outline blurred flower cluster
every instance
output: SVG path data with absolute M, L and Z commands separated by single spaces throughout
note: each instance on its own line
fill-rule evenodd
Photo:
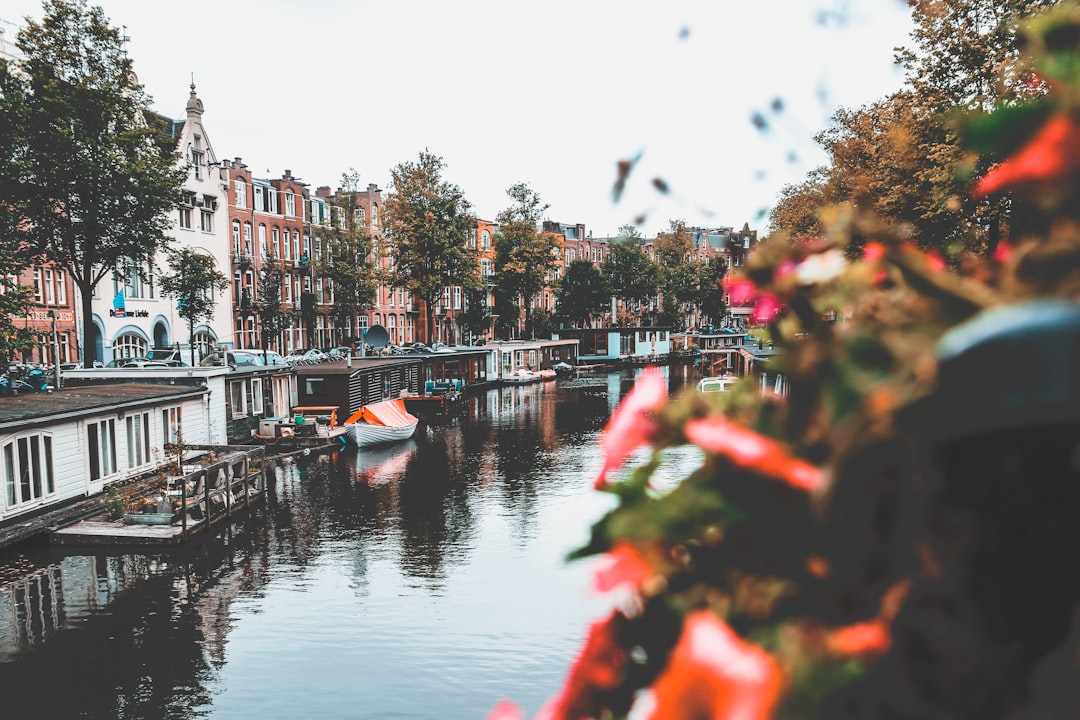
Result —
M 618 497 L 618 506 L 593 525 L 590 542 L 572 557 L 603 557 L 595 579 L 597 591 L 629 590 L 631 600 L 591 627 L 562 691 L 537 716 L 563 720 L 622 717 L 700 719 L 791 717 L 1058 717 L 1063 688 L 1080 686 L 1075 640 L 1066 621 L 1041 648 L 1065 646 L 1068 660 L 1048 668 L 1039 652 L 1020 652 L 989 628 L 1025 623 L 1018 617 L 988 617 L 977 601 L 999 589 L 979 586 L 950 558 L 965 555 L 948 543 L 995 546 L 995 538 L 965 534 L 965 515 L 924 513 L 931 473 L 918 452 L 920 424 L 906 415 L 939 389 L 937 344 L 944 334 L 987 310 L 1035 298 L 1077 299 L 1080 287 L 1080 9 L 1070 2 L 1032 20 L 1024 32 L 1024 51 L 1043 92 L 1022 104 L 959 119 L 959 130 L 977 153 L 1003 158 L 972 185 L 974 195 L 1005 194 L 1039 218 L 1022 244 L 997 246 L 988 256 L 943 256 L 918 249 L 897 229 L 850 205 L 829 208 L 822 237 L 772 237 L 759 246 L 742 275 L 725 280 L 733 303 L 751 304 L 779 352 L 768 368 L 787 377 L 789 393 L 775 396 L 747 377 L 727 393 L 668 396 L 661 374 L 648 368 L 613 415 L 602 438 L 606 460 L 595 487 Z M 688 444 L 702 450 L 703 464 L 672 487 L 656 487 L 651 480 L 670 449 Z M 501 720 L 522 717 L 515 705 L 504 702 L 490 716 Z M 627 466 L 643 447 L 651 452 L 643 464 Z

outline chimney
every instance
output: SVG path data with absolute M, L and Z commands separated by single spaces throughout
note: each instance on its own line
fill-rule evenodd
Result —
M 331 193 L 331 190 L 329 186 L 319 186 L 316 191 L 316 197 L 330 197 Z

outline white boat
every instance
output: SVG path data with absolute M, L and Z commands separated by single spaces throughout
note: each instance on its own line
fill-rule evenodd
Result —
M 359 447 L 363 447 L 400 441 L 412 437 L 418 424 L 418 418 L 407 412 L 403 398 L 399 398 L 366 405 L 347 419 L 344 424 L 348 440 Z
M 537 382 L 542 378 L 539 374 L 526 368 L 519 368 L 503 376 L 503 381 L 507 383 L 518 384 L 523 384 Z
M 734 376 L 724 375 L 725 376 L 706 377 L 701 379 L 697 385 L 697 390 L 704 393 L 723 392 L 727 391 L 739 378 Z

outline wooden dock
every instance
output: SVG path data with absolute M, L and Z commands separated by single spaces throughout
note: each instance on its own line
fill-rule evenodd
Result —
M 265 495 L 265 449 L 261 447 L 238 447 L 204 464 L 184 468 L 187 473 L 167 479 L 165 486 L 151 490 L 150 495 L 158 494 L 157 507 L 149 507 L 148 496 L 135 501 L 129 502 L 128 511 L 122 519 L 110 520 L 103 512 L 53 530 L 49 534 L 50 542 L 60 545 L 122 545 L 155 546 L 179 544 L 217 524 L 231 519 L 234 514 L 245 510 Z

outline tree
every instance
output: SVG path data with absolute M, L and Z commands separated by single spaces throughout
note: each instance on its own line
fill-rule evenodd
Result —
M 493 243 L 495 254 L 495 270 L 502 293 L 516 305 L 519 297 L 524 307 L 526 333 L 535 333 L 532 324 L 532 307 L 534 298 L 549 282 L 557 265 L 558 242 L 555 235 L 541 230 L 541 222 L 548 205 L 543 203 L 539 195 L 523 182 L 508 188 L 507 195 L 515 202 L 497 215 L 498 228 Z
M 557 287 L 558 292 L 556 305 L 558 314 L 579 322 L 579 327 L 587 327 L 589 318 L 594 314 L 604 312 L 610 303 L 612 293 L 611 288 L 604 275 L 590 260 L 578 259 L 571 262 Z
M 434 303 L 445 287 L 458 284 L 471 289 L 479 283 L 479 277 L 475 259 L 467 247 L 467 238 L 476 225 L 475 219 L 470 213 L 470 205 L 459 187 L 442 179 L 443 159 L 425 150 L 419 154 L 419 161 L 401 163 L 391 170 L 393 190 L 384 202 L 384 236 L 390 243 L 391 267 L 391 287 L 400 287 L 419 296 L 425 304 L 428 343 L 434 338 Z
M 186 169 L 179 165 L 171 136 L 157 132 L 158 118 L 149 108 L 150 99 L 136 80 L 118 30 L 109 26 L 101 8 L 88 9 L 85 0 L 45 0 L 43 21 L 29 23 L 16 42 L 24 57 L 18 68 L 27 78 L 25 83 L 4 83 L 15 94 L 20 113 L 9 120 L 21 127 L 25 140 L 20 146 L 20 176 L 3 180 L 4 187 L 16 186 L 20 217 L 16 222 L 21 237 L 47 259 L 58 263 L 70 273 L 81 295 L 84 347 L 91 347 L 93 290 L 106 275 L 131 263 L 147 275 L 157 252 L 168 245 L 171 214 L 178 205 Z M 94 358 L 87 352 L 84 361 L 88 367 Z M 5 63 L 4 72 L 9 75 L 13 70 Z
M 601 269 L 613 294 L 629 308 L 644 305 L 650 298 L 655 296 L 658 290 L 658 268 L 644 253 L 637 238 L 626 241 L 621 240 L 611 243 Z M 641 322 L 640 312 L 637 320 Z
M 162 294 L 178 301 L 178 314 L 188 321 L 191 364 L 195 366 L 194 329 L 195 323 L 212 318 L 216 305 L 214 295 L 225 291 L 229 286 L 228 278 L 216 268 L 214 258 L 187 247 L 168 252 L 168 261 L 171 272 L 166 272 L 159 277 L 159 286 Z
M 827 194 L 828 171 L 824 167 L 813 170 L 804 181 L 784 186 L 775 205 L 770 212 L 769 221 L 770 233 L 785 232 L 791 237 L 817 236 L 822 234 L 823 228 L 818 213 L 828 203 Z
M 658 233 L 655 243 L 659 267 L 658 272 L 661 306 L 658 321 L 664 325 L 679 325 L 683 306 L 692 298 L 697 285 L 696 281 L 698 273 L 697 262 L 689 258 L 694 246 L 694 240 L 683 220 L 669 220 L 669 231 Z
M 374 301 L 377 290 L 374 267 L 371 256 L 372 246 L 369 226 L 360 218 L 358 196 L 360 189 L 360 174 L 354 170 L 342 175 L 340 188 L 334 199 L 335 205 L 343 211 L 339 225 L 326 228 L 317 226 L 317 241 L 325 241 L 327 246 L 326 258 L 319 268 L 320 273 L 331 280 L 334 290 L 334 304 L 332 313 L 337 326 L 345 328 L 349 337 L 358 339 L 357 315 Z
M 32 339 L 26 328 L 17 325 L 14 319 L 24 317 L 30 308 L 32 293 L 30 287 L 18 284 L 17 277 L 28 264 L 25 239 L 25 225 L 27 214 L 21 179 L 24 175 L 24 156 L 21 151 L 26 145 L 25 128 L 19 122 L 0 122 L 0 199 L 0 265 L 0 357 L 5 367 L 10 363 L 16 352 L 29 346 Z M 0 59 L 0 117 L 15 119 L 26 113 L 22 103 L 25 97 L 24 80 L 17 73 L 9 72 L 7 60 Z
M 481 336 L 486 332 L 490 325 L 492 317 L 490 310 L 487 304 L 487 290 L 481 287 L 465 289 L 465 308 L 456 317 L 463 333 L 476 337 Z
M 724 317 L 727 307 L 725 300 L 726 291 L 723 285 L 723 279 L 728 269 L 726 261 L 719 259 L 715 259 L 709 263 L 697 263 L 696 291 L 693 301 L 701 313 L 703 317 L 708 319 L 711 324 L 715 324 Z
M 265 259 L 259 271 L 258 286 L 258 296 L 255 303 L 261 326 L 261 347 L 265 354 L 270 345 L 270 337 L 277 338 L 284 329 L 290 326 L 292 320 L 284 310 L 282 300 L 282 285 L 284 281 L 284 272 L 277 262 L 277 258 L 270 254 Z

